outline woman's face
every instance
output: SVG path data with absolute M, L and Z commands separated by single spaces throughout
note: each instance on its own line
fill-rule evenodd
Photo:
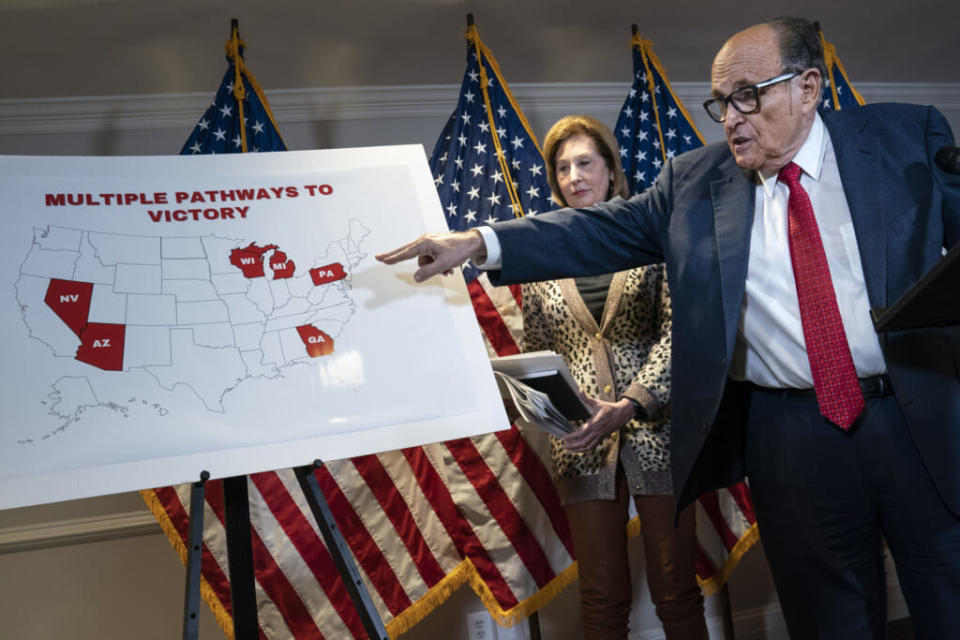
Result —
M 605 160 L 600 154 L 592 138 L 584 134 L 575 134 L 562 142 L 557 150 L 555 158 L 555 169 L 558 186 L 568 206 L 573 207 L 586 207 L 607 199 L 611 183 L 612 173 Z

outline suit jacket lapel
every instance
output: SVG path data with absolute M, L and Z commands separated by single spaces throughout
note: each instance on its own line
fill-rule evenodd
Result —
M 719 169 L 723 177 L 711 183 L 711 194 L 713 206 L 717 255 L 720 277 L 724 324 L 727 352 L 731 356 L 741 313 L 749 253 L 750 235 L 754 213 L 755 185 L 746 178 L 731 156 Z
M 846 118 L 830 117 L 824 118 L 834 148 L 841 180 L 850 211 L 865 277 L 869 302 L 874 307 L 886 305 L 886 261 L 885 228 L 884 185 L 879 183 L 880 169 L 880 160 L 875 140 L 867 134 L 867 121 L 857 113 L 845 113 Z

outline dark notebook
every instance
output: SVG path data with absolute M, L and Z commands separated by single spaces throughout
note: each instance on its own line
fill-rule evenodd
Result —
M 510 376 L 536 390 L 548 395 L 556 409 L 571 421 L 586 419 L 590 417 L 590 412 L 578 395 L 579 389 L 564 360 L 554 352 L 546 350 L 491 358 L 491 364 L 494 370 Z
M 517 379 L 534 389 L 548 395 L 556 408 L 569 420 L 573 421 L 586 419 L 591 416 L 579 396 L 576 389 L 572 388 L 565 378 L 558 372 L 551 372 L 545 375 L 539 375 L 517 376 Z
M 952 326 L 960 324 L 960 244 L 956 244 L 941 260 L 898 300 L 890 307 L 872 309 L 871 314 L 877 332 L 943 326 Z

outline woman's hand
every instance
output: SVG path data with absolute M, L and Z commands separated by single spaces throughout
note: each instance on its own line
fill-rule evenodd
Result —
M 593 414 L 582 426 L 578 431 L 565 435 L 562 439 L 566 448 L 570 451 L 580 453 L 588 451 L 595 447 L 608 435 L 626 424 L 634 415 L 634 407 L 632 402 L 625 398 L 613 403 L 595 399 L 580 391 L 581 398 Z

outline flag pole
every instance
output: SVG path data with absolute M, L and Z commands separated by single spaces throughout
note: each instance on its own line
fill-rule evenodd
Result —
M 433 150 L 430 164 L 442 205 L 448 212 L 450 229 L 466 230 L 485 220 L 514 218 L 521 210 L 515 198 L 519 193 L 524 211 L 549 207 L 549 185 L 543 172 L 542 152 L 493 55 L 478 36 L 475 13 L 466 13 L 466 67 L 456 108 L 444 127 Z M 519 564 L 529 580 L 520 592 L 510 589 L 495 572 L 477 571 L 470 583 L 498 625 L 509 626 L 526 620 L 531 630 L 525 637 L 540 640 L 539 626 L 535 626 L 533 613 L 573 579 L 574 570 L 554 550 L 554 544 L 570 550 L 569 528 L 548 471 L 536 456 L 525 456 L 530 465 L 513 465 L 505 472 L 527 477 L 534 495 L 544 506 L 548 519 L 536 528 L 520 522 L 515 536 L 500 528 L 488 541 L 475 546 L 477 554 L 485 554 L 490 545 L 514 545 L 529 535 L 539 557 Z M 503 355 L 517 351 L 520 298 L 518 288 L 495 287 L 471 265 L 464 272 L 471 300 L 490 351 Z M 485 475 L 500 460 L 488 458 L 482 447 L 445 444 L 463 468 Z M 475 496 L 485 503 L 489 494 L 506 497 L 515 508 L 526 499 L 526 488 L 521 494 L 490 474 L 491 483 Z M 530 447 L 513 427 L 508 438 L 497 449 L 507 447 L 503 460 L 510 464 Z M 469 503 L 464 521 L 472 524 L 488 517 L 488 507 Z M 458 472 L 452 492 L 471 477 Z M 506 535 L 502 542 L 493 539 L 500 534 Z M 527 593 L 528 586 L 537 588 L 535 593 Z M 503 560 L 516 560 L 516 553 Z M 510 603 L 509 594 L 518 596 Z
M 244 101 L 246 97 L 246 91 L 243 78 L 245 66 L 241 55 L 241 51 L 244 44 L 239 36 L 238 19 L 231 18 L 231 34 L 226 46 L 228 56 L 233 61 L 235 72 L 235 77 L 233 93 L 237 101 L 239 127 L 241 142 L 242 153 L 248 152 L 244 110 Z
M 248 497 L 247 488 L 247 477 L 243 475 L 223 479 L 228 563 L 230 570 L 231 599 L 234 627 L 235 638 L 255 638 L 259 630 L 257 612 Z M 229 42 L 239 43 L 238 19 L 232 17 Z M 237 43 L 235 64 L 241 91 L 242 87 L 239 59 L 239 46 Z M 242 98 L 238 97 L 238 102 L 243 123 Z M 241 123 L 241 136 L 245 133 Z M 246 151 L 245 138 L 242 151 Z

